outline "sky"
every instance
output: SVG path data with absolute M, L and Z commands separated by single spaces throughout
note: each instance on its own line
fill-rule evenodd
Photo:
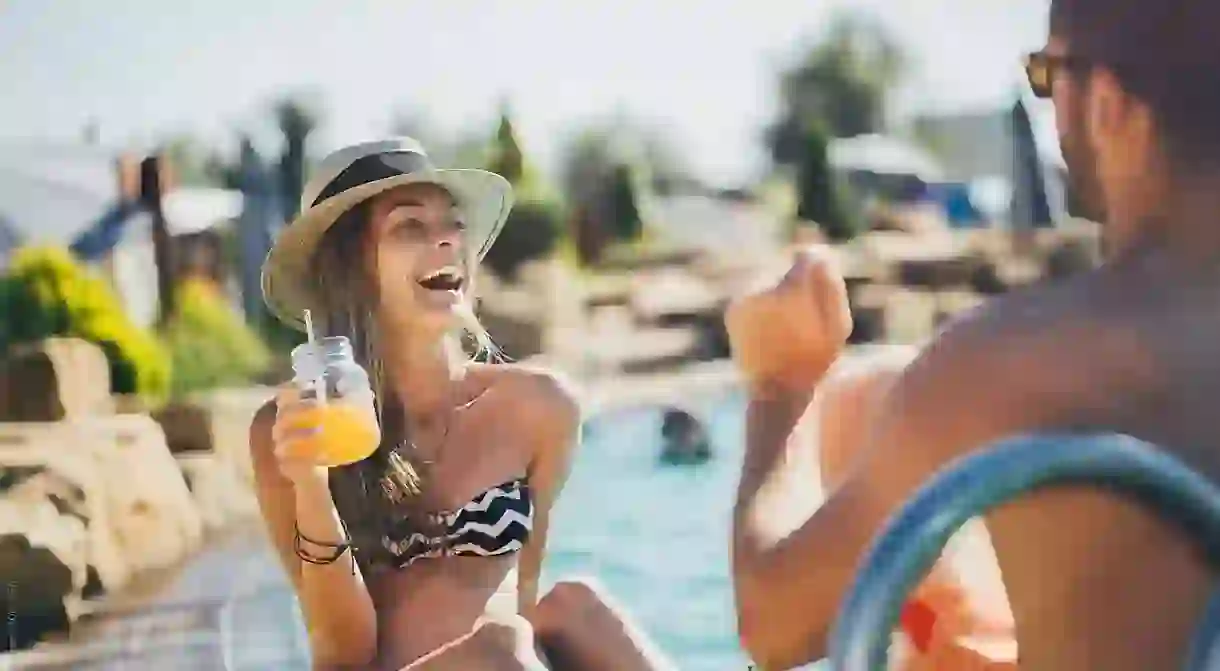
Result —
M 582 124 L 620 114 L 657 128 L 706 180 L 726 184 L 755 177 L 767 162 L 760 131 L 775 116 L 777 72 L 824 27 L 835 8 L 857 9 L 877 15 L 908 52 L 913 71 L 894 102 L 900 113 L 973 110 L 1009 103 L 1021 84 L 1020 58 L 1045 40 L 1045 0 L 773 0 L 749 2 L 718 0 L 217 0 L 187 3 L 151 0 L 0 0 L 0 79 L 6 92 L 0 107 L 0 137 L 76 138 L 94 121 L 107 145 L 147 144 L 167 135 L 190 133 L 229 149 L 240 130 L 269 138 L 268 103 L 288 91 L 306 92 L 318 99 L 327 118 L 314 146 L 320 151 L 384 134 L 397 109 L 423 115 L 442 131 L 491 130 L 500 100 L 508 100 L 524 150 L 546 170 L 554 167 L 565 136 Z M 1035 107 L 1041 139 L 1055 140 L 1044 109 Z

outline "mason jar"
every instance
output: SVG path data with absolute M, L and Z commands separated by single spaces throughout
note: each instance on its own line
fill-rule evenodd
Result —
M 377 419 L 373 392 L 368 374 L 355 360 L 352 346 L 347 337 L 324 338 L 300 345 L 291 352 L 294 383 L 301 391 L 307 406 L 294 415 L 293 427 L 316 430 L 298 443 L 293 448 L 307 451 L 320 465 L 339 466 L 358 462 L 373 454 L 380 442 L 380 429 Z

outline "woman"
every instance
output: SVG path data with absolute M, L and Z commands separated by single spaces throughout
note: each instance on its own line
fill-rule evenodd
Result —
M 552 506 L 563 484 L 579 435 L 580 411 L 571 394 L 550 374 L 517 366 L 478 364 L 466 358 L 458 334 L 463 330 L 485 352 L 492 346 L 472 311 L 472 271 L 505 222 L 513 198 L 506 180 L 483 170 L 436 170 L 417 141 L 398 139 L 348 147 L 328 156 L 304 191 L 301 215 L 282 233 L 263 267 L 263 292 L 268 306 L 281 320 L 298 327 L 307 308 L 324 335 L 346 335 L 374 383 L 382 432 L 381 444 L 372 456 L 351 466 L 326 469 L 291 449 L 305 435 L 288 427 L 305 402 L 290 385 L 256 415 L 250 433 L 260 507 L 271 536 L 296 591 L 308 628 L 315 668 L 436 669 L 546 669 L 535 652 L 535 640 L 553 669 L 652 669 L 661 666 L 620 616 L 585 582 L 560 583 L 538 601 L 537 587 Z

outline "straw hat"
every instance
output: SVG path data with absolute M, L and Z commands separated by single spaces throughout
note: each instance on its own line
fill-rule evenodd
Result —
M 272 314 L 289 325 L 304 331 L 303 310 L 317 310 L 319 304 L 311 266 L 315 251 L 324 234 L 344 212 L 375 195 L 398 186 L 417 183 L 435 184 L 445 189 L 452 195 L 463 214 L 468 242 L 477 250 L 479 260 L 484 256 L 503 227 L 513 202 L 511 185 L 501 176 L 488 171 L 472 169 L 439 169 L 432 164 L 421 144 L 412 138 L 403 137 L 345 147 L 326 156 L 315 173 L 304 187 L 300 206 L 301 214 L 281 232 L 263 264 L 261 281 L 264 300 Z

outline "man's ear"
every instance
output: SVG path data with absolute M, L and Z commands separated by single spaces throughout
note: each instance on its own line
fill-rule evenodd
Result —
M 1148 150 L 1147 142 L 1154 134 L 1154 121 L 1151 111 L 1145 103 L 1131 95 L 1122 85 L 1113 72 L 1105 68 L 1095 68 L 1087 90 L 1086 112 L 1088 116 L 1087 132 L 1094 148 L 1101 152 L 1108 148 L 1110 153 L 1118 152 L 1126 163 L 1133 167 L 1137 164 L 1126 160 L 1141 155 Z
M 1087 99 L 1088 129 L 1095 147 L 1100 143 L 1120 139 L 1128 140 L 1148 131 L 1152 123 L 1150 112 L 1145 104 L 1132 96 L 1126 91 L 1113 72 L 1105 68 L 1095 68 L 1086 91 Z

